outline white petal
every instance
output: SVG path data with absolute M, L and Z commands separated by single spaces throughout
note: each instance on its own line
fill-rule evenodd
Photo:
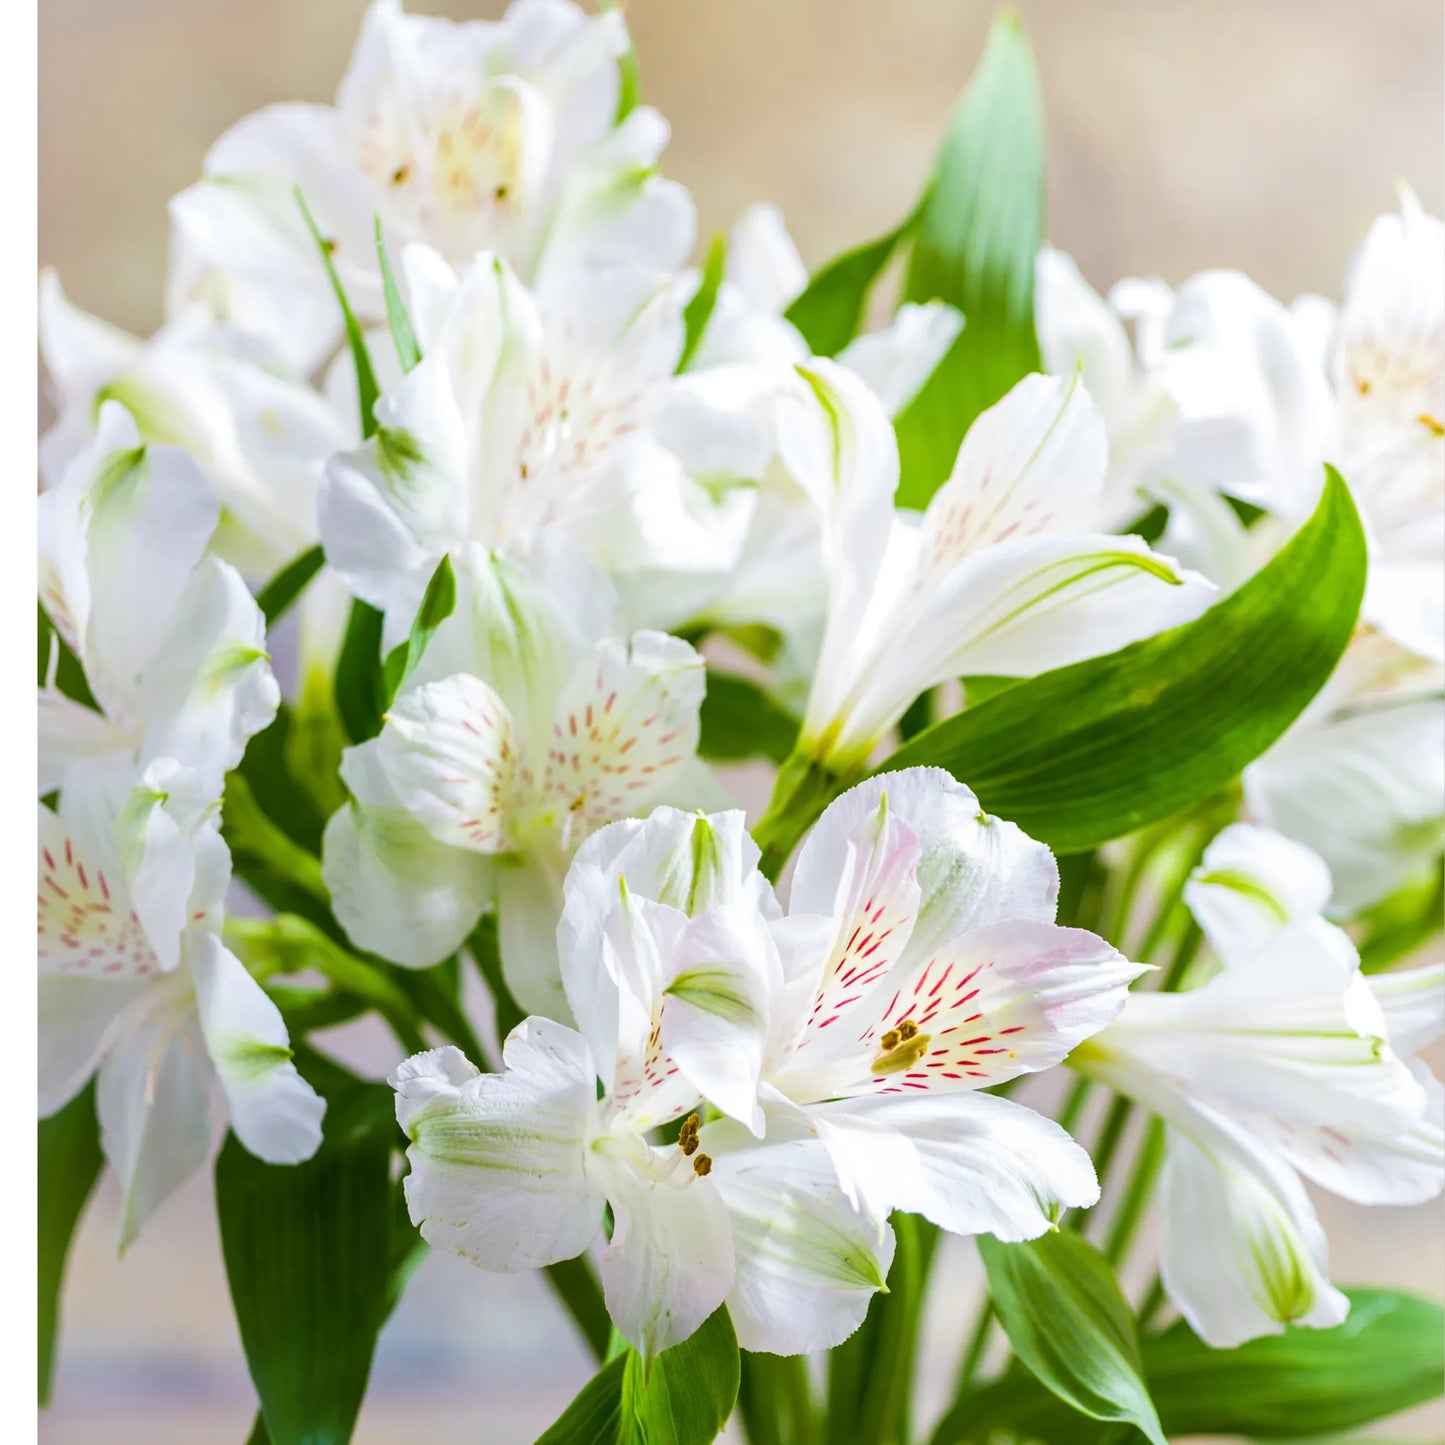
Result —
M 712 1175 L 730 1214 L 737 1270 L 726 1304 L 742 1348 L 777 1354 L 808 1353 L 837 1346 L 860 1326 L 874 1294 L 884 1285 L 894 1254 L 894 1233 L 850 1205 L 840 1189 L 828 1154 L 814 1139 L 775 1140 L 772 1119 L 767 1143 L 758 1145 L 734 1123 L 722 1122 L 705 1125 L 699 1141 L 712 1160 Z
M 1367 983 L 1382 1012 L 1390 1045 L 1398 1053 L 1405 1056 L 1413 1055 L 1445 1033 L 1445 962 L 1411 969 L 1398 969 L 1369 977 Z
M 1326 864 L 1310 849 L 1270 830 L 1242 823 L 1225 828 L 1211 843 L 1184 888 L 1184 899 L 1223 964 L 1229 966 L 1244 961 L 1288 922 L 1322 913 L 1330 898 L 1331 882 Z
M 1362 708 L 1318 725 L 1299 725 L 1245 771 L 1245 790 L 1250 809 L 1260 820 L 1317 851 L 1328 865 L 1334 882 L 1333 906 L 1347 915 L 1385 896 L 1439 852 L 1445 825 L 1445 709 L 1437 698 Z
M 500 859 L 495 871 L 496 901 L 502 967 L 509 989 L 524 1009 L 550 1017 L 569 1017 L 557 950 L 558 927 L 562 910 L 562 863 L 546 852 Z
M 602 1263 L 603 1292 L 612 1321 L 648 1363 L 661 1351 L 689 1337 L 725 1299 L 734 1278 L 733 1240 L 727 1210 L 716 1184 L 709 1178 L 688 1176 L 679 1181 L 655 1182 L 628 1162 L 603 1156 L 594 1169 L 613 1209 L 614 1229 Z
M 40 275 L 38 319 L 40 346 L 47 371 L 65 401 L 91 401 L 97 391 L 128 368 L 142 346 L 137 339 L 76 307 L 63 293 L 57 272 L 47 267 Z
M 248 1151 L 272 1164 L 292 1164 L 310 1158 L 319 1146 L 325 1103 L 298 1074 L 293 1062 L 286 1026 L 276 1005 L 236 957 L 223 947 L 216 934 L 203 934 L 192 945 L 188 957 L 195 985 L 200 1025 L 227 1104 L 231 1127 Z
M 687 926 L 672 957 L 673 975 L 667 983 L 661 1014 L 661 1041 L 664 1049 L 708 1102 L 761 1136 L 764 1116 L 758 1100 L 759 1079 L 769 1030 L 769 1000 L 782 981 L 782 969 L 772 937 L 763 916 L 743 904 L 702 914 Z
M 510 715 L 496 693 L 480 679 L 461 674 L 406 690 L 390 705 L 375 753 L 401 803 L 440 843 L 484 853 L 505 852 L 511 847 L 509 810 L 515 778 L 517 747 Z
M 1086 1152 L 1058 1125 L 1020 1104 L 983 1093 L 896 1098 L 873 1097 L 818 1105 L 808 1111 L 839 1172 L 841 1185 L 881 1221 L 892 1208 L 919 1213 L 953 1234 L 987 1234 L 1009 1242 L 1035 1238 L 1052 1228 L 1065 1208 L 1091 1206 L 1100 1196 L 1094 1169 Z
M 832 802 L 806 838 L 798 857 L 791 896 L 793 911 L 821 911 L 830 906 L 833 880 L 841 876 L 849 836 L 886 796 L 889 816 L 902 820 L 915 833 L 920 851 L 917 874 L 921 895 L 909 949 L 924 953 L 970 929 L 1013 918 L 1051 923 L 1056 913 L 1058 870 L 1048 847 L 1029 838 L 1013 824 L 986 815 L 973 792 L 941 769 L 917 768 L 882 775 L 853 787 Z
M 928 380 L 964 327 L 962 314 L 945 303 L 935 301 L 923 304 L 907 303 L 901 307 L 887 328 L 857 337 L 838 354 L 838 362 L 858 374 L 877 395 L 890 416 L 898 416 Z
M 120 1181 L 122 1191 L 121 1248 L 132 1242 L 157 1205 L 203 1164 L 211 1142 L 210 1093 L 214 1077 L 191 1003 L 176 987 L 151 990 L 118 1025 L 115 1041 L 100 1069 L 96 1098 L 103 1153 Z
M 1292 1172 L 1225 1119 L 1200 1113 L 1191 1125 L 1191 1137 L 1170 1131 L 1161 1185 L 1165 1230 L 1161 1269 L 1166 1290 L 1196 1333 L 1214 1348 L 1230 1348 L 1262 1335 L 1279 1333 L 1287 1322 L 1325 1329 L 1344 1320 L 1349 1302 L 1327 1282 L 1325 1238 L 1303 1189 Z
M 744 210 L 731 227 L 724 274 L 740 288 L 754 306 L 767 311 L 782 312 L 807 285 L 808 274 L 777 207 L 766 204 L 754 204 Z
M 456 950 L 475 927 L 493 891 L 492 865 L 485 856 L 439 844 L 400 804 L 377 763 L 372 743 L 348 751 L 343 761 L 343 778 L 355 799 L 331 817 L 323 837 L 322 870 L 336 916 L 355 944 L 405 966 L 429 967 Z
M 695 756 L 705 679 L 703 658 L 685 642 L 659 633 L 638 632 L 627 647 L 613 638 L 602 641 L 579 667 L 558 705 L 542 795 L 534 805 L 547 813 L 567 838 L 640 810 L 669 786 L 675 773 Z
M 1254 959 L 1224 971 L 1199 988 L 1179 994 L 1133 993 L 1117 1023 L 1084 1051 L 1091 1061 L 1095 1050 L 1135 1073 L 1138 1090 L 1149 1096 L 1151 1079 L 1230 1108 L 1266 1112 L 1299 1124 L 1352 1125 L 1385 1133 L 1412 1125 L 1424 1112 L 1421 1091 L 1402 1061 L 1388 1048 L 1383 1017 L 1357 967 L 1356 955 L 1344 933 L 1319 920 L 1303 920 L 1280 930 Z
M 116 1017 L 147 990 L 147 983 L 133 979 L 112 980 L 42 973 L 38 981 L 38 1022 L 39 1111 L 43 1118 L 63 1107 L 80 1091 L 102 1060 Z
M 604 1198 L 587 1176 L 587 1140 L 595 1120 L 595 1079 L 586 1045 L 579 1035 L 550 1021 L 533 1018 L 517 1026 L 503 1046 L 504 1074 L 482 1074 L 451 1046 L 412 1056 L 389 1079 L 397 1094 L 397 1119 L 411 1142 L 407 1152 L 411 1168 L 404 1185 L 410 1216 L 428 1242 L 487 1269 L 510 1272 L 539 1267 L 579 1255 L 600 1231 Z

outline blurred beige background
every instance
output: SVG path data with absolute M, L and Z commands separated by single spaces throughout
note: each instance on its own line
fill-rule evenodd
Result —
M 1195 0 L 1023 0 L 1048 101 L 1050 233 L 1100 286 L 1126 273 L 1156 273 L 1173 282 L 1206 265 L 1241 266 L 1275 294 L 1338 290 L 1343 268 L 1374 214 L 1393 205 L 1393 180 L 1407 177 L 1433 211 L 1445 204 L 1442 61 L 1445 18 L 1438 0 Z M 779 202 L 810 265 L 895 223 L 915 197 L 960 85 L 974 64 L 993 6 L 971 0 L 633 0 L 627 10 L 641 58 L 645 96 L 673 122 L 665 169 L 695 192 L 704 229 L 724 226 L 741 206 L 758 198 Z M 275 99 L 329 99 L 343 70 L 362 9 L 361 0 L 40 0 L 40 254 L 79 303 L 137 332 L 158 323 L 169 196 L 196 176 L 206 144 L 243 113 Z M 103 1186 L 74 1252 L 57 1393 L 40 1435 L 52 1445 L 203 1445 L 244 1440 L 254 1401 L 228 1308 L 206 1177 L 168 1204 L 123 1262 L 115 1258 L 113 1188 Z M 522 1445 L 543 1429 L 588 1374 L 584 1354 L 538 1279 L 483 1275 L 452 1259 L 427 1261 L 383 1338 L 358 1440 L 376 1445 L 447 1440 Z M 1366 1213 L 1324 1200 L 1338 1280 L 1442 1291 L 1445 1252 L 1439 1208 Z M 973 1264 L 969 1247 L 952 1242 L 947 1264 L 957 1277 L 930 1315 L 922 1390 L 925 1417 L 939 1406 L 964 1328 L 955 1307 Z M 378 1074 L 391 1064 L 384 1039 L 354 1030 L 341 1046 Z M 416 8 L 462 16 L 497 14 L 500 4 L 433 0 Z M 1432 1409 L 1394 1432 L 1441 1439 L 1445 1415 Z

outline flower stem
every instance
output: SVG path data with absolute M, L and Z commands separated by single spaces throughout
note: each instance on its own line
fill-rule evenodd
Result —
M 787 759 L 779 770 L 768 809 L 752 831 L 761 853 L 760 870 L 772 881 L 776 881 L 798 841 L 843 787 L 844 781 L 809 757 L 796 753 Z
M 1111 1264 L 1118 1266 L 1128 1249 L 1153 1190 L 1163 1160 L 1164 1138 L 1162 1121 L 1153 1117 L 1148 1125 L 1123 1196 L 1111 1224 L 1105 1246 L 1105 1256 Z

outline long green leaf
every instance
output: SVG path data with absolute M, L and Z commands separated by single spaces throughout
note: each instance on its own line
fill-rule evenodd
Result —
M 949 353 L 897 421 L 901 468 L 899 505 L 922 507 L 948 475 L 964 434 L 972 420 L 1041 363 L 1033 316 L 1034 263 L 1044 237 L 1044 129 L 1039 81 L 1027 37 L 1017 13 L 1005 10 L 994 23 L 981 62 L 956 111 L 938 158 L 935 176 L 922 212 L 905 285 L 908 300 L 942 299 L 961 310 L 967 323 Z
M 1314 515 L 1263 570 L 1196 621 L 1105 656 L 1046 673 L 924 731 L 884 762 L 884 771 L 925 764 L 944 767 L 977 792 L 987 811 L 1009 819 L 1059 852 L 1081 852 L 1190 807 L 1226 786 L 1285 731 L 1330 675 L 1353 632 L 1366 572 L 1366 543 L 1347 486 L 1330 468 L 1327 483 Z
M 421 352 L 408 314 L 395 281 L 388 250 L 384 237 L 380 215 L 375 218 L 375 241 L 389 327 L 400 364 L 404 372 L 410 372 L 421 359 Z
M 57 1113 L 38 1122 L 37 1278 L 38 1304 L 38 1399 L 42 1405 L 49 1403 L 58 1333 L 60 1295 L 72 1234 L 103 1166 L 94 1099 L 93 1082 Z
M 389 1165 L 395 1131 L 392 1096 L 384 1086 L 360 1085 L 329 1097 L 324 1141 L 315 1158 L 295 1166 L 269 1166 L 250 1155 L 233 1136 L 228 1138 L 216 1163 L 216 1197 L 223 1251 L 237 1322 L 269 1436 L 276 1445 L 343 1445 L 349 1441 L 364 1395 L 376 1338 L 388 1310 L 392 1263 L 387 1244 L 394 1224 Z
M 755 683 L 735 675 L 708 670 L 706 693 L 699 714 L 701 728 L 699 752 L 702 757 L 715 761 L 738 761 L 752 757 L 766 757 L 779 764 L 788 757 L 797 738 L 799 721 Z
M 1081 1413 L 1094 1419 L 1129 1422 L 1137 1427 L 1153 1445 L 1167 1445 L 1145 1382 L 1133 1317 L 1110 1266 L 1093 1246 L 1074 1233 L 1054 1232 L 1023 1244 L 1005 1244 L 987 1235 L 977 1241 L 998 1316 L 1018 1357 L 1047 1388 Z
M 324 551 L 318 543 L 305 550 L 278 571 L 258 592 L 256 600 L 269 629 L 293 604 L 324 565 L 325 560 Z
M 789 306 L 784 314 L 802 335 L 814 355 L 833 356 L 845 347 L 860 331 L 869 294 L 885 267 L 916 221 L 916 213 L 894 231 L 834 258 L 814 275 L 805 289 Z
M 295 198 L 305 223 L 316 245 L 342 314 L 346 334 L 356 374 L 360 427 L 364 440 L 374 434 L 377 425 L 374 410 L 379 390 L 363 332 L 358 322 L 332 259 L 334 244 L 324 237 L 298 184 L 294 189 Z
M 312 779 L 301 776 L 291 767 L 290 754 L 296 717 L 287 703 L 281 702 L 273 722 L 250 740 L 237 771 L 245 781 L 262 812 L 296 844 L 312 854 L 319 854 L 326 817 L 311 790 Z
M 72 700 L 98 711 L 99 707 L 91 691 L 80 662 L 68 645 L 55 629 L 44 609 L 43 604 L 38 604 L 38 684 L 44 686 L 49 678 L 52 654 L 55 661 L 54 682 L 59 691 Z
M 361 742 L 379 734 L 384 706 L 384 679 L 380 653 L 382 636 L 382 613 L 362 601 L 353 599 L 336 669 L 334 691 L 337 710 L 351 742 Z
M 625 1350 L 602 1368 L 555 1423 L 539 1439 L 536 1445 L 709 1445 L 721 1433 L 736 1399 L 739 1380 L 739 1353 L 732 1325 L 725 1309 L 720 1307 L 689 1339 L 657 1356 L 647 1371 L 635 1351 Z
M 386 657 L 383 673 L 384 701 L 388 707 L 420 661 L 430 640 L 443 621 L 453 613 L 456 603 L 456 582 L 450 556 L 444 555 L 429 580 L 406 643 L 397 645 Z
M 1220 1436 L 1286 1440 L 1336 1436 L 1440 1397 L 1445 1391 L 1445 1313 L 1439 1303 L 1398 1291 L 1350 1288 L 1351 1314 L 1342 1325 L 1325 1331 L 1298 1327 L 1227 1350 L 1210 1349 L 1181 1322 L 1141 1342 L 1144 1370 L 1162 1426 L 1169 1437 Z M 1026 1372 L 1017 1368 L 962 1401 L 934 1432 L 933 1445 L 979 1445 L 1000 1430 L 1055 1445 L 1101 1445 L 1118 1440 L 1118 1427 L 1098 1424 L 1080 1416 Z M 1142 1438 L 1130 1430 L 1123 1445 Z
M 676 368 L 679 373 L 686 369 L 696 352 L 714 310 L 725 270 L 727 239 L 723 233 L 716 233 L 711 240 L 697 290 L 684 309 L 684 344 Z

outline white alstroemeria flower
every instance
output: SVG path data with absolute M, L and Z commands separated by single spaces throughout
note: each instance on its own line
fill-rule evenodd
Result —
M 1400 214 L 1379 217 L 1354 263 L 1327 356 L 1338 409 L 1338 464 L 1360 507 L 1371 545 L 1371 564 L 1361 617 L 1406 648 L 1438 663 L 1445 662 L 1445 223 L 1424 213 L 1412 193 L 1403 192 Z
M 653 978 L 622 977 L 609 952 L 662 897 L 644 890 L 658 878 L 691 880 L 698 832 L 675 814 L 603 831 L 583 847 L 569 876 L 562 932 L 564 971 L 574 1006 L 587 995 L 588 979 L 616 978 L 625 1006 L 653 1021 L 660 1048 L 709 1101 L 760 1137 L 814 1138 L 849 1204 L 881 1223 L 894 1208 L 919 1213 L 952 1232 L 1022 1240 L 1046 1232 L 1063 1208 L 1095 1203 L 1099 1189 L 1088 1157 L 1057 1124 L 981 1089 L 1052 1065 L 1117 1015 L 1137 968 L 1096 936 L 1054 925 L 1058 873 L 1048 849 L 981 811 L 976 796 L 939 770 L 915 769 L 870 780 L 835 800 L 802 846 L 786 918 L 760 884 L 733 890 L 688 927 L 687 942 Z M 703 820 L 712 834 L 742 828 L 736 814 Z M 589 1002 L 577 1016 L 598 1019 L 602 1010 Z
M 333 458 L 321 496 L 321 529 L 329 558 L 356 594 L 385 611 L 404 630 L 441 555 L 470 540 L 523 557 L 563 536 L 614 573 L 725 569 L 741 542 L 742 514 L 689 476 L 676 451 L 655 434 L 668 412 L 683 443 L 710 426 L 705 405 L 676 406 L 682 380 L 673 376 L 683 347 L 682 294 L 672 279 L 631 268 L 531 295 L 501 260 L 483 254 L 458 275 L 433 252 L 416 246 L 403 253 L 423 360 L 377 404 L 378 432 L 361 450 Z M 726 471 L 716 447 L 698 439 L 693 445 Z
M 695 758 L 704 685 L 704 660 L 682 640 L 650 631 L 619 637 L 607 585 L 570 565 L 572 587 L 559 571 L 538 582 L 495 556 L 474 552 L 459 559 L 457 609 L 433 635 L 420 665 L 390 707 L 380 736 L 346 751 L 341 772 L 353 800 L 332 819 L 324 839 L 323 869 L 338 917 L 357 944 L 407 966 L 431 966 L 461 944 L 493 901 L 498 909 L 502 957 L 512 991 L 529 1008 L 565 1017 L 554 941 L 564 875 L 576 846 L 599 826 L 669 797 L 702 802 L 712 795 L 706 771 Z
M 1161 1190 L 1166 1227 L 1161 1269 L 1166 1289 L 1197 1333 L 1215 1347 L 1229 1347 L 1295 1322 L 1323 1328 L 1343 1320 L 1348 1302 L 1328 1281 L 1324 1235 L 1296 1172 L 1362 1203 L 1416 1202 L 1439 1192 L 1445 1175 L 1437 1089 L 1392 1049 L 1391 1028 L 1346 936 L 1310 910 L 1329 885 L 1320 860 L 1306 858 L 1298 846 L 1261 830 L 1233 828 L 1220 835 L 1190 884 L 1190 898 L 1226 969 L 1200 987 L 1178 994 L 1134 993 L 1118 1021 L 1075 1052 L 1075 1066 L 1153 1109 L 1169 1125 Z M 1401 1012 L 1413 1017 L 1419 998 L 1408 988 Z M 1417 1048 L 1420 1040 L 1404 1029 L 1400 1049 Z
M 178 240 L 171 303 L 205 302 L 225 322 L 269 340 L 299 374 L 311 371 L 340 340 L 340 319 L 294 193 L 301 188 L 353 304 L 363 321 L 385 317 L 373 228 L 380 215 L 393 251 L 408 241 L 426 242 L 460 265 L 482 250 L 502 253 L 529 283 L 545 286 L 566 273 L 633 262 L 673 270 L 682 265 L 694 242 L 694 210 L 686 191 L 654 174 L 669 129 L 655 110 L 638 106 L 619 122 L 620 69 L 628 41 L 620 11 L 591 15 L 565 0 L 514 0 L 500 22 L 463 21 L 404 15 L 396 0 L 375 0 L 334 105 L 273 104 L 240 121 L 217 141 L 206 157 L 204 179 L 171 201 Z
M 667 1080 L 648 1079 L 628 1090 L 619 1079 L 604 1075 L 605 1092 L 598 1098 L 598 1067 L 581 1033 L 535 1016 L 518 1025 L 504 1042 L 502 1074 L 483 1074 L 453 1046 L 412 1056 L 393 1073 L 398 1121 L 411 1142 L 407 1152 L 412 1169 L 403 1183 L 411 1218 L 428 1242 L 489 1270 L 509 1272 L 538 1268 L 581 1254 L 601 1233 L 607 1205 L 615 1222 L 601 1268 L 606 1302 L 613 1322 L 646 1359 L 686 1338 L 722 1303 L 732 1283 L 735 1262 L 728 1215 L 705 1153 L 699 1152 L 695 1119 L 675 1146 L 658 1147 L 647 1140 L 651 1125 L 687 1114 L 693 1100 Z
M 354 428 L 320 394 L 257 363 L 231 338 L 191 313 L 171 322 L 148 341 L 137 339 L 79 310 L 64 295 L 53 271 L 41 277 L 39 319 L 42 354 L 54 388 L 59 420 L 41 441 L 42 467 L 50 484 L 57 483 L 76 454 L 93 438 L 98 411 L 108 399 L 125 404 L 145 442 L 178 446 L 190 455 L 220 503 L 220 521 L 212 549 L 246 573 L 267 576 L 316 541 L 316 500 L 326 457 L 353 441 Z
M 1107 652 L 1195 617 L 1207 606 L 1214 588 L 1137 539 L 1083 531 L 1105 478 L 1106 448 L 1103 423 L 1077 378 L 1027 377 L 969 428 L 951 475 L 920 518 L 894 511 L 899 459 L 892 427 L 873 394 L 845 368 L 816 361 L 780 408 L 779 441 L 785 465 L 823 509 L 825 555 L 830 587 L 825 633 L 799 747 L 835 772 L 856 769 L 921 691 L 969 673 L 1027 676 Z
M 1037 256 L 1035 271 L 1035 320 L 1045 371 L 1062 378 L 1077 370 L 1106 423 L 1109 464 L 1099 523 L 1126 525 L 1152 504 L 1150 484 L 1157 479 L 1158 465 L 1173 450 L 1178 411 L 1157 373 L 1162 347 L 1162 326 L 1173 297 L 1162 283 L 1126 280 L 1111 290 L 1107 302 L 1086 282 L 1073 258 L 1047 245 Z
M 65 786 L 77 761 L 115 755 L 137 768 L 157 758 L 169 756 L 199 771 L 210 795 L 219 797 L 223 775 L 239 761 L 248 738 L 272 721 L 280 695 L 267 658 L 263 617 L 238 573 L 206 551 L 217 522 L 217 502 L 189 457 L 168 446 L 142 446 L 131 415 L 116 401 L 102 404 L 94 440 L 74 457 L 59 484 L 44 492 L 38 503 L 39 596 L 55 628 L 80 660 L 99 711 L 73 701 L 51 685 L 39 692 L 39 785 L 42 793 Z
M 1361 628 L 1332 677 L 1288 732 L 1244 772 L 1244 789 L 1250 811 L 1257 820 L 1302 843 L 1322 856 L 1333 878 L 1331 912 L 1346 917 L 1392 893 L 1439 857 L 1445 832 L 1445 675 L 1439 665 L 1420 658 L 1378 633 Z
M 272 1163 L 295 1163 L 309 1157 L 319 1145 L 324 1104 L 292 1066 L 287 1031 L 278 1009 L 218 935 L 230 861 L 219 831 L 219 809 L 197 776 L 165 758 L 139 776 L 120 758 L 77 764 L 55 812 L 40 806 L 38 907 L 40 1111 L 50 1115 L 70 1100 L 98 1070 L 96 1101 L 104 1153 L 122 1184 L 121 1246 L 129 1244 L 156 1206 L 204 1162 L 212 1140 L 211 1102 L 219 1094 L 230 1127 L 249 1151 Z

